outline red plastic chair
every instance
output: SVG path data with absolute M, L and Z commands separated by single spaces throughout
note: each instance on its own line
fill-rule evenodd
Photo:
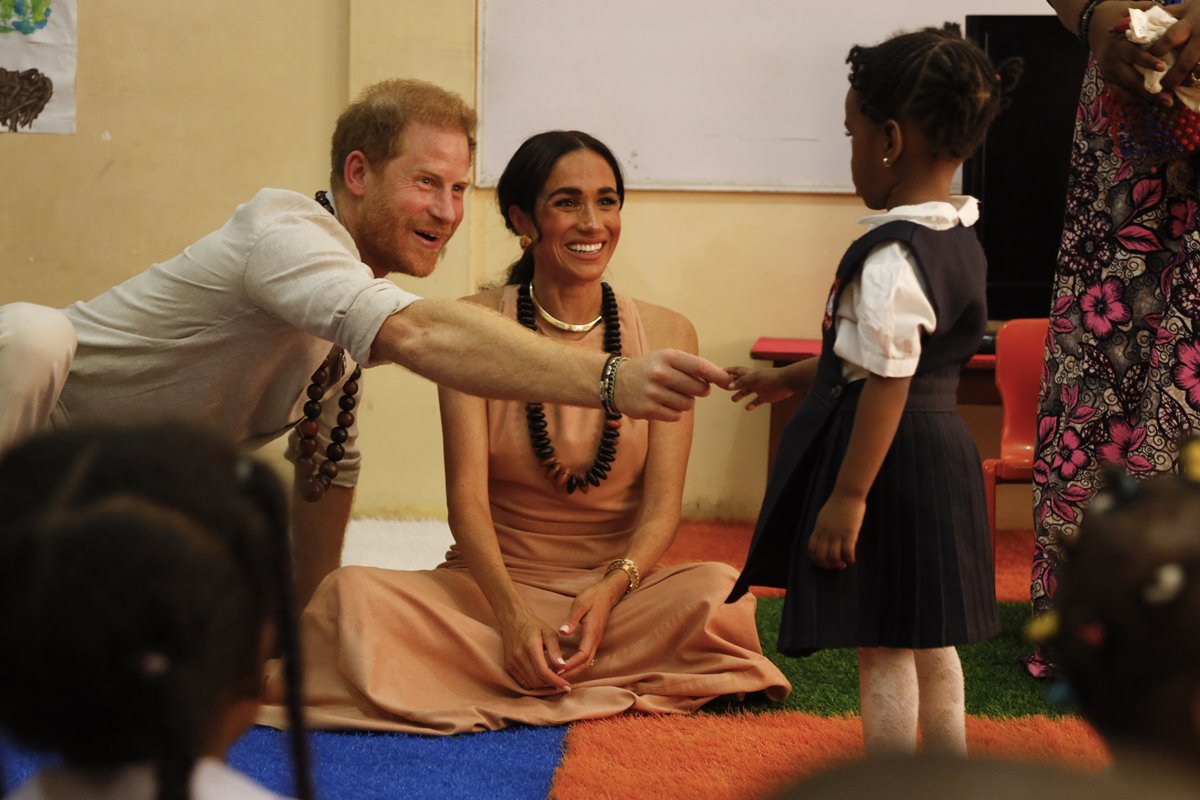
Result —
M 1003 409 L 999 458 L 983 460 L 983 470 L 989 528 L 995 558 L 996 538 L 996 486 L 998 482 L 1028 482 L 1032 480 L 1032 468 L 1036 443 L 1037 413 L 1041 371 L 1045 356 L 1048 318 L 1010 320 L 1002 325 L 996 336 L 995 382 L 1001 398 Z

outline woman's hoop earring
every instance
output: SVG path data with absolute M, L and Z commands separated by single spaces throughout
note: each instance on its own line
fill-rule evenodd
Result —
M 532 244 L 532 240 L 529 236 L 525 235 L 520 235 L 518 242 L 522 250 L 528 249 Z

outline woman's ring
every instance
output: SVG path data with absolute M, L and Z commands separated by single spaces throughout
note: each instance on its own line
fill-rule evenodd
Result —
M 1200 86 L 1200 63 L 1196 64 L 1188 74 L 1187 84 L 1192 87 Z

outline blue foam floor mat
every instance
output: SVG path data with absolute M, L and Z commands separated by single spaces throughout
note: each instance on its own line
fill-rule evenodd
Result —
M 547 797 L 555 771 L 561 761 L 567 726 L 543 728 L 520 727 L 494 732 L 446 737 L 427 737 L 396 734 L 354 732 L 315 732 L 310 735 L 316 796 L 322 800 L 335 800 L 420 797 L 429 799 L 475 797 L 518 800 L 543 800 Z M 293 789 L 285 733 L 257 726 L 237 741 L 229 753 L 229 764 L 278 794 L 290 795 Z M 49 759 L 0 741 L 0 762 L 6 793 L 25 782 Z

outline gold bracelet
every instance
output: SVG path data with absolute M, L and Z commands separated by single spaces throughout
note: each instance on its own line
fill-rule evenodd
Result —
M 620 558 L 609 563 L 605 576 L 606 577 L 614 571 L 620 570 L 625 572 L 629 579 L 629 585 L 625 593 L 626 595 L 636 590 L 640 584 L 640 574 L 636 563 L 630 559 L 626 558 Z

